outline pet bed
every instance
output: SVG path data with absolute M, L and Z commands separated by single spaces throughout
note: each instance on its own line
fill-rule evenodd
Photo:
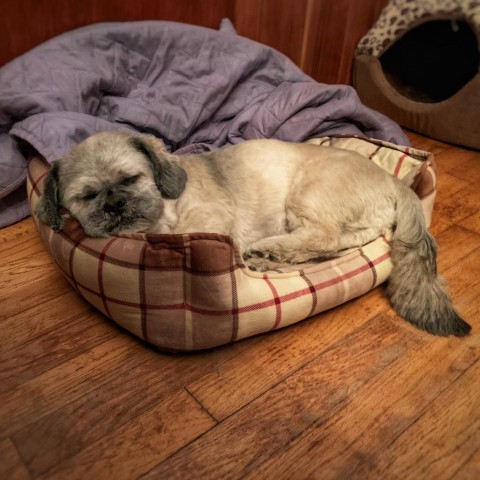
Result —
M 355 249 L 332 261 L 294 266 L 289 271 L 260 273 L 251 271 L 245 266 L 233 238 L 219 234 L 201 233 L 169 235 L 147 234 L 125 234 L 102 239 L 86 237 L 80 225 L 74 220 L 68 221 L 62 232 L 56 232 L 35 218 L 41 236 L 49 252 L 75 290 L 95 307 L 130 332 L 159 348 L 174 351 L 187 351 L 210 348 L 290 325 L 363 294 L 385 281 L 391 269 L 389 240 L 383 236 L 361 248 Z M 421 199 L 426 218 L 429 224 L 435 193 L 435 178 L 432 154 L 406 147 L 400 147 L 390 143 L 350 135 L 309 140 L 313 143 L 358 151 L 400 179 L 409 174 L 411 186 Z M 28 196 L 31 209 L 35 210 L 50 164 L 37 155 L 28 164 Z
M 221 31 L 168 22 L 148 21 L 90 25 L 52 39 L 0 68 L 0 178 L 0 226 L 22 218 L 27 207 L 35 208 L 48 166 L 88 136 L 103 130 L 121 130 L 152 134 L 162 139 L 169 150 L 177 154 L 206 151 L 254 138 L 275 138 L 294 142 L 340 134 L 374 138 L 407 146 L 409 141 L 396 123 L 362 104 L 352 86 L 318 84 L 302 72 L 287 58 L 272 49 L 234 34 L 231 28 Z M 39 230 L 48 250 L 75 289 L 94 306 L 128 330 L 160 348 L 181 351 L 213 347 L 273 329 L 281 328 L 364 293 L 387 278 L 390 266 L 388 242 L 384 237 L 333 262 L 307 266 L 285 273 L 258 274 L 247 270 L 232 239 L 216 234 L 162 235 L 129 235 L 100 239 L 87 238 L 77 223 L 69 222 L 61 234 L 40 223 Z M 417 179 L 428 218 L 434 197 L 433 178 L 427 154 L 388 144 L 341 138 L 330 141 L 336 145 L 361 151 L 402 176 L 418 159 L 425 167 Z M 29 198 L 18 196 L 28 168 L 23 154 L 33 148 L 36 156 L 28 165 Z
M 425 0 L 416 2 L 405 0 L 392 0 L 384 9 L 372 29 L 362 38 L 355 52 L 353 82 L 363 103 L 384 113 L 406 127 L 438 139 L 473 148 L 480 149 L 480 75 L 479 71 L 480 17 L 480 1 Z

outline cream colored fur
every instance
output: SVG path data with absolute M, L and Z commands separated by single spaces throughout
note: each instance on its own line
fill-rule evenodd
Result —
M 250 265 L 261 269 L 276 268 L 279 264 L 304 262 L 316 258 L 326 258 L 338 255 L 342 250 L 363 245 L 392 229 L 395 221 L 395 194 L 398 181 L 361 155 L 328 147 L 289 143 L 273 140 L 256 140 L 206 154 L 180 157 L 168 156 L 173 161 L 178 161 L 187 173 L 188 179 L 185 190 L 179 199 L 165 201 L 164 214 L 150 230 L 165 233 L 208 231 L 231 235 L 238 242 Z M 261 252 L 262 258 L 255 259 Z

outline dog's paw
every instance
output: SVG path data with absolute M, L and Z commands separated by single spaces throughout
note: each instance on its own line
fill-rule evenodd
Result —
M 268 271 L 268 267 L 265 263 L 263 259 L 257 258 L 251 258 L 249 259 L 245 259 L 245 263 L 250 270 L 257 272 L 264 272 Z
M 246 265 L 250 269 L 257 272 L 264 272 L 268 269 L 265 264 L 264 256 L 263 252 L 255 250 L 247 250 L 242 255 Z
M 276 257 L 274 255 L 267 251 L 255 250 L 256 249 L 251 249 L 244 252 L 243 255 L 244 260 L 257 259 L 262 259 L 267 260 L 271 262 L 276 262 L 278 261 Z
M 248 268 L 254 271 L 258 272 L 279 271 L 289 265 L 282 263 L 278 262 L 276 258 L 272 254 L 256 250 L 249 250 L 243 253 L 243 258 Z

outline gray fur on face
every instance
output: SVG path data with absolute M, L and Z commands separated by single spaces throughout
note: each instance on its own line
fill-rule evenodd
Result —
M 182 168 L 173 163 L 163 160 L 163 155 L 168 155 L 160 141 L 149 136 L 135 137 L 125 133 L 103 132 L 89 138 L 77 146 L 65 157 L 55 163 L 46 179 L 44 192 L 35 212 L 40 219 L 57 230 L 62 228 L 64 221 L 59 212 L 62 206 L 82 224 L 87 236 L 102 237 L 120 232 L 148 230 L 162 214 L 164 198 L 177 198 L 185 188 L 186 174 Z

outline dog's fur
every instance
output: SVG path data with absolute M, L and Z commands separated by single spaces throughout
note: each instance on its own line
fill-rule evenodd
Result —
M 169 154 L 161 141 L 152 136 L 104 131 L 89 138 L 77 146 L 64 158 L 55 163 L 46 180 L 44 192 L 36 211 L 39 218 L 59 231 L 65 223 L 59 207 L 65 207 L 82 225 L 87 235 L 100 237 L 127 231 L 145 231 L 163 233 L 214 232 L 231 235 L 238 243 L 247 265 L 258 270 L 275 269 L 282 265 L 336 257 L 346 249 L 361 246 L 394 229 L 392 244 L 393 270 L 390 277 L 387 292 L 394 309 L 410 322 L 434 334 L 463 336 L 469 332 L 470 326 L 457 314 L 437 272 L 435 241 L 427 230 L 420 202 L 410 188 L 359 154 L 332 148 L 267 140 L 254 140 L 208 153 L 180 156 Z

